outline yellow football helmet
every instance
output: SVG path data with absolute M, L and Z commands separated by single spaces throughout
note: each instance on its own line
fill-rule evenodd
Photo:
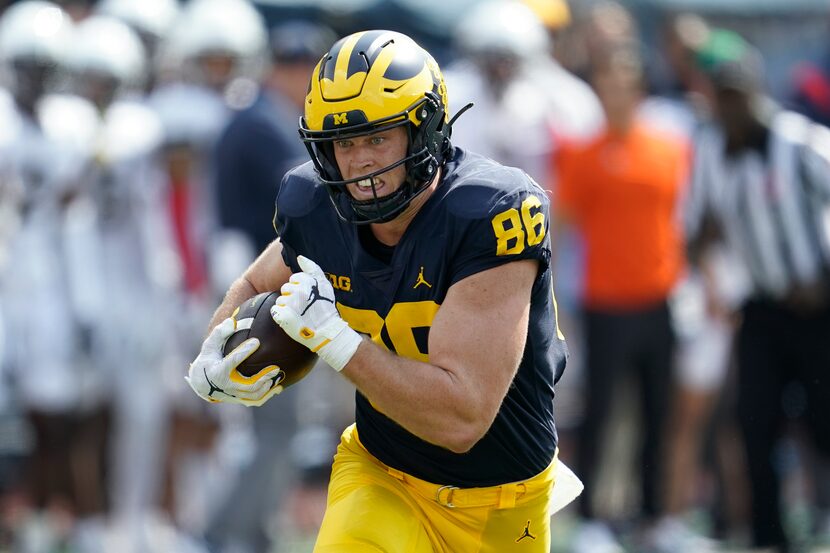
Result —
M 413 198 L 425 190 L 451 149 L 450 140 L 451 129 L 445 83 L 439 68 L 432 56 L 406 35 L 391 31 L 374 30 L 355 33 L 336 42 L 320 61 L 313 72 L 305 104 L 305 114 L 300 120 L 300 135 L 340 217 L 356 224 L 389 221 L 403 211 Z M 404 125 L 410 135 L 407 155 L 397 162 L 358 178 L 343 180 L 333 154 L 333 141 L 382 131 Z M 378 175 L 403 164 L 406 164 L 407 176 L 402 186 L 391 194 L 363 201 L 353 200 L 345 185 Z

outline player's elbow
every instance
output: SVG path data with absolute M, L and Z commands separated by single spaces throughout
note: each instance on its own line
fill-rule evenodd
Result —
M 453 431 L 446 436 L 444 447 L 457 454 L 463 454 L 469 452 L 484 436 L 492 423 L 491 419 L 486 421 L 480 419 L 476 420 L 457 421 Z
M 488 401 L 486 395 L 470 393 L 465 395 L 466 398 L 476 397 L 476 400 L 458 401 L 454 403 L 454 408 L 450 413 L 446 413 L 448 421 L 452 421 L 448 428 L 450 429 L 445 436 L 446 442 L 443 446 L 456 454 L 463 454 L 468 452 L 486 435 L 493 423 L 498 411 L 499 403 Z
M 476 443 L 481 439 L 480 435 L 478 438 L 470 436 L 458 435 L 457 436 L 453 436 L 443 444 L 445 448 L 456 454 L 464 454 L 470 451 Z

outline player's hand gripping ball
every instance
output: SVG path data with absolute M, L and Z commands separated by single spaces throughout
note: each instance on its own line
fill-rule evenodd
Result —
M 337 371 L 341 371 L 356 352 L 362 340 L 361 336 L 355 331 L 341 318 L 337 309 L 334 290 L 321 268 L 313 261 L 301 255 L 297 259 L 301 271 L 291 275 L 289 281 L 282 286 L 280 296 L 270 309 L 271 317 L 288 335 L 309 350 L 316 353 L 324 361 Z
M 315 355 L 286 335 L 270 316 L 269 310 L 279 293 L 274 292 L 260 294 L 241 305 L 232 316 L 216 326 L 203 343 L 200 353 L 190 366 L 186 380 L 193 390 L 206 401 L 239 403 L 248 406 L 258 406 L 287 387 L 302 379 L 312 368 L 316 359 Z
M 243 376 L 252 377 L 263 371 L 268 371 L 278 368 L 283 372 L 279 384 L 285 388 L 296 383 L 306 376 L 316 362 L 317 356 L 289 336 L 275 323 L 270 314 L 270 310 L 279 296 L 280 292 L 266 292 L 258 295 L 239 306 L 233 317 L 237 322 L 236 331 L 225 342 L 223 353 L 227 355 L 245 341 L 251 338 L 259 339 L 260 347 L 235 369 Z

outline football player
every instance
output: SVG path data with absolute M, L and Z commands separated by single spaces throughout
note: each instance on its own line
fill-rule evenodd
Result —
M 257 405 L 281 391 L 269 369 L 249 378 L 241 377 L 233 368 L 260 345 L 252 338 L 223 359 L 221 345 L 234 329 L 233 308 L 259 292 L 279 289 L 283 293 L 270 313 L 278 324 L 356 386 L 356 424 L 345 430 L 334 462 L 325 517 L 315 547 L 316 553 L 365 551 L 456 552 L 550 551 L 549 504 L 557 471 L 557 438 L 553 417 L 553 386 L 566 366 L 566 345 L 557 325 L 550 262 L 549 209 L 545 192 L 525 173 L 452 146 L 446 86 L 434 58 L 408 37 L 388 30 L 355 33 L 336 42 L 314 69 L 299 130 L 312 160 L 288 173 L 279 187 L 275 225 L 279 236 L 232 286 L 211 322 L 212 331 L 189 370 L 188 382 L 203 399 Z

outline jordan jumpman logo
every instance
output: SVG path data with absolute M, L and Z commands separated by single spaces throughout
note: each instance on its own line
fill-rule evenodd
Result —
M 222 389 L 215 385 L 209 378 L 207 374 L 206 369 L 203 369 L 205 379 L 211 388 L 208 394 L 208 397 L 212 397 L 214 392 L 220 392 L 231 397 L 235 397 L 234 395 L 226 392 Z
M 418 286 L 423 284 L 429 288 L 433 286 L 425 280 L 424 275 L 424 268 L 425 267 L 421 266 L 420 269 L 415 285 L 414 284 L 413 289 L 417 288 Z
M 308 310 L 316 301 L 320 300 L 329 302 L 334 303 L 333 299 L 326 298 L 322 296 L 319 291 L 319 285 L 315 279 L 315 285 L 312 286 L 310 295 L 309 296 L 309 300 L 305 308 L 300 315 L 304 315 Z
M 532 521 L 528 520 L 524 529 L 524 531 L 522 535 L 514 541 L 517 543 L 526 538 L 530 538 L 530 539 L 534 540 L 537 538 L 529 532 L 529 527 Z

